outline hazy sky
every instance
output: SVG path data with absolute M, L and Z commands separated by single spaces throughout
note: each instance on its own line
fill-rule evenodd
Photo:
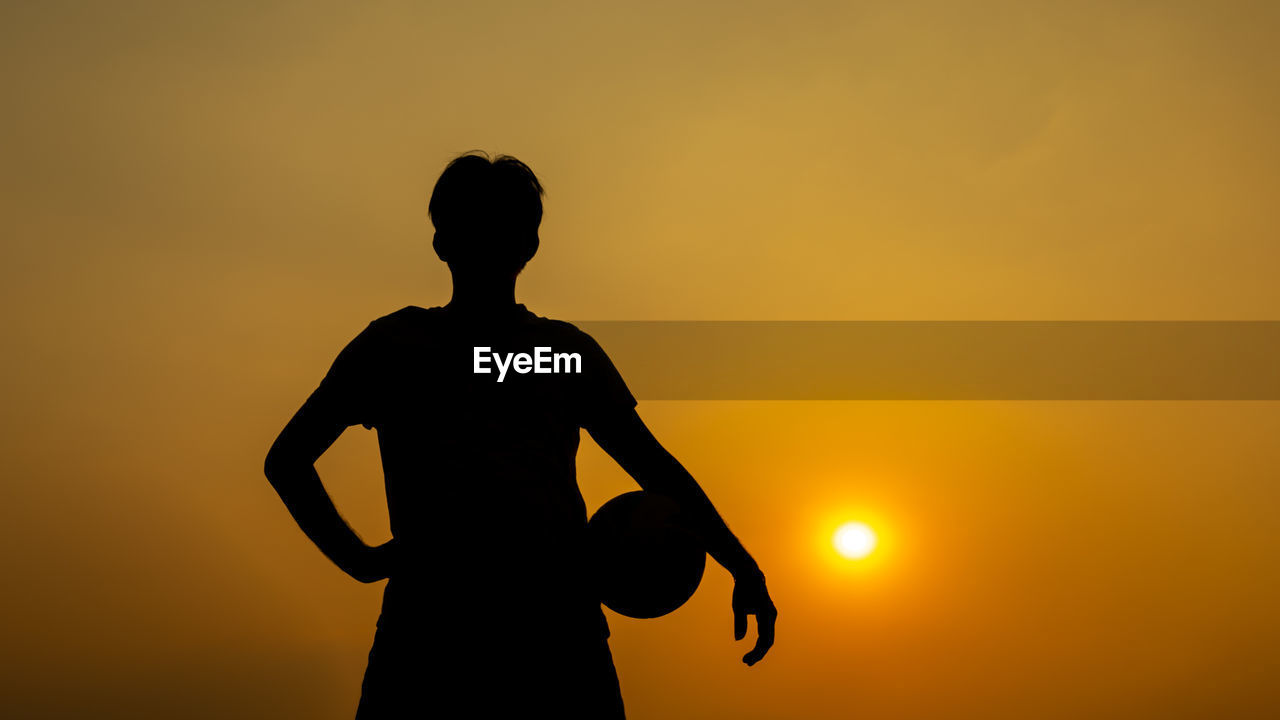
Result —
M 517 290 L 536 313 L 568 319 L 1279 319 L 1280 6 L 1264 2 L 999 2 L 293 3 L 66 2 L 6 3 L 0 10 L 0 186 L 4 323 L 0 623 L 0 698 L 7 717 L 345 718 L 352 714 L 381 593 L 335 571 L 296 529 L 260 473 L 266 448 L 345 343 L 377 315 L 448 300 L 448 274 L 431 253 L 426 197 L 447 160 L 472 147 L 514 154 L 532 165 L 548 190 L 541 248 Z M 714 569 L 688 606 L 660 621 L 609 619 L 630 718 L 1237 718 L 1280 712 L 1278 471 L 1280 410 L 1274 403 L 641 403 L 640 413 L 697 477 L 765 568 L 781 612 L 778 646 L 764 663 L 748 671 L 731 639 L 727 576 Z M 342 509 L 370 541 L 388 535 L 373 434 L 355 428 L 319 464 Z M 828 536 L 845 519 L 866 519 L 882 533 L 881 551 L 860 565 L 837 559 Z M 579 464 L 590 507 L 633 485 L 587 440 Z

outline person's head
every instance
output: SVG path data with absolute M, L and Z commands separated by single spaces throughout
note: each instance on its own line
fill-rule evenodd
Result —
M 433 246 L 438 256 L 455 272 L 516 275 L 535 254 L 539 245 L 538 229 L 541 221 L 543 188 L 530 168 L 514 157 L 502 154 L 492 159 L 483 151 L 472 151 L 459 156 L 449 163 L 436 183 L 429 204 L 429 216 L 435 228 Z

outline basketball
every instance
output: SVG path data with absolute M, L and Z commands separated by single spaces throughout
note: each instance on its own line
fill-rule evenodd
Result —
M 624 493 L 607 502 L 593 515 L 588 524 L 588 539 L 594 583 L 601 601 L 605 606 L 622 615 L 634 618 L 654 618 L 667 614 L 684 604 L 696 592 L 706 565 L 706 552 L 700 541 L 680 520 L 680 507 L 667 497 L 642 491 Z

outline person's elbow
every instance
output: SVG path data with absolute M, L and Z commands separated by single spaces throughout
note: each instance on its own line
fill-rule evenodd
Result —
M 298 461 L 294 454 L 277 442 L 269 450 L 264 461 L 263 471 L 265 476 L 272 486 L 278 488 L 281 482 L 291 474 L 290 469 L 297 466 Z

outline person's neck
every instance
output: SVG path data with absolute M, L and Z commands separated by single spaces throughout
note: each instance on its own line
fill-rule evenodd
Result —
M 513 310 L 517 305 L 515 298 L 515 278 L 472 277 L 453 275 L 453 291 L 451 299 L 446 308 L 460 313 L 481 315 L 502 314 Z

